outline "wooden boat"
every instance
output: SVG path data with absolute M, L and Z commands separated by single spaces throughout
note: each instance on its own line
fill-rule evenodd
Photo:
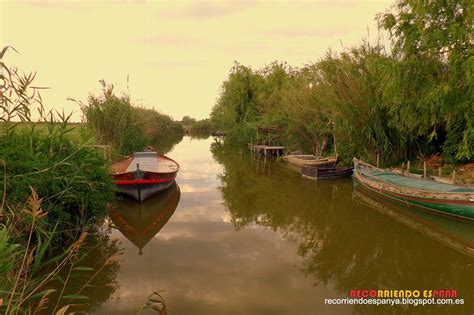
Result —
M 301 173 L 303 178 L 311 179 L 315 180 L 330 179 L 345 177 L 348 177 L 352 175 L 353 169 L 352 167 L 315 167 L 303 166 L 301 169 Z
M 287 161 L 289 165 L 301 170 L 302 167 L 334 167 L 336 164 L 338 159 L 338 155 L 333 156 L 329 157 L 320 157 L 312 155 L 295 155 L 291 154 L 284 157 L 283 159 Z
M 179 164 L 173 160 L 165 156 L 160 156 L 155 152 L 137 152 L 131 156 L 115 162 L 111 165 L 111 172 L 118 192 L 132 197 L 141 202 L 150 197 L 168 188 L 172 185 L 179 170 Z
M 125 198 L 116 206 L 109 206 L 108 213 L 113 223 L 113 227 L 118 229 L 123 235 L 139 249 L 140 256 L 144 247 L 164 226 L 169 220 L 174 213 L 180 200 L 180 191 L 179 187 L 176 183 L 172 183 L 171 187 L 162 193 L 149 199 L 142 203 L 136 203 L 131 199 Z
M 400 175 L 386 170 L 380 169 L 354 158 L 354 179 L 364 187 L 371 191 L 392 199 L 405 203 L 405 204 L 467 219 L 474 220 L 474 188 L 452 185 L 429 180 Z

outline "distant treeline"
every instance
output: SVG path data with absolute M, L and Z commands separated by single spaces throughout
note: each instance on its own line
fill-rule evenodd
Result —
M 394 163 L 414 157 L 423 157 L 435 153 L 441 153 L 444 159 L 450 162 L 466 162 L 474 159 L 474 52 L 472 40 L 473 28 L 473 10 L 469 1 L 433 2 L 426 6 L 420 1 L 404 0 L 397 2 L 392 11 L 377 16 L 380 28 L 390 33 L 391 45 L 389 51 L 381 44 L 372 45 L 367 42 L 338 54 L 331 51 L 318 61 L 299 68 L 293 67 L 284 62 L 274 61 L 262 69 L 255 70 L 236 62 L 222 88 L 219 98 L 211 113 L 211 120 L 217 129 L 227 131 L 230 139 L 244 143 L 256 140 L 257 130 L 272 130 L 272 137 L 288 147 L 318 154 L 331 152 L 335 149 L 348 163 L 352 155 L 373 160 L 378 152 L 385 163 Z
M 207 136 L 211 135 L 211 133 L 215 131 L 215 129 L 210 119 L 207 119 L 197 120 L 189 116 L 184 116 L 182 119 L 181 124 L 182 124 L 186 134 L 193 136 Z
M 173 145 L 181 140 L 184 132 L 181 124 L 175 121 L 169 116 L 160 113 L 152 109 L 143 108 L 132 105 L 129 96 L 125 95 L 120 97 L 115 95 L 113 89 L 113 85 L 108 85 L 103 81 L 101 81 L 103 92 L 100 96 L 90 95 L 86 104 L 81 103 L 81 109 L 87 124 L 90 129 L 96 137 L 98 143 L 112 146 L 117 151 L 122 154 L 129 154 L 135 151 L 143 150 L 147 145 L 156 146 L 161 153 L 166 153 Z

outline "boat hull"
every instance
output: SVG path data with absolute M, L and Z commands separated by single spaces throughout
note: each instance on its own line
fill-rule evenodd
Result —
M 303 178 L 315 180 L 333 179 L 337 178 L 348 177 L 352 175 L 353 169 L 352 167 L 348 168 L 336 167 L 302 167 L 301 172 Z
M 474 220 L 474 207 L 472 202 L 462 202 L 451 200 L 431 199 L 427 199 L 414 196 L 398 194 L 382 189 L 377 189 L 360 181 L 355 177 L 359 184 L 360 184 L 370 191 L 402 203 L 427 210 L 434 211 L 467 219 Z
M 284 159 L 292 170 L 299 172 L 301 172 L 303 167 L 331 168 L 335 167 L 338 158 L 337 156 L 325 158 L 320 158 L 310 155 L 288 155 L 284 157 Z
M 458 193 L 425 191 L 398 186 L 388 183 L 375 180 L 365 175 L 363 171 L 358 170 L 356 162 L 354 172 L 353 178 L 362 186 L 372 192 L 378 194 L 409 206 L 412 206 L 444 214 L 471 220 L 474 220 L 474 193 Z
M 118 193 L 131 197 L 135 199 L 140 202 L 142 202 L 147 199 L 165 190 L 169 189 L 174 182 L 174 178 L 173 180 L 159 182 L 143 183 L 143 180 L 131 181 L 126 184 L 116 184 L 117 189 Z
M 179 164 L 175 161 L 165 156 L 160 156 L 155 152 L 137 152 L 133 155 L 121 160 L 114 162 L 111 166 L 111 172 L 118 192 L 131 197 L 141 202 L 169 188 L 174 183 L 176 175 L 179 170 Z

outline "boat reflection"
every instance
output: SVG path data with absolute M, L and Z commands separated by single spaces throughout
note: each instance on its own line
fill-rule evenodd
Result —
M 139 255 L 142 255 L 142 250 L 145 246 L 163 227 L 169 220 L 174 213 L 179 202 L 181 193 L 178 185 L 175 182 L 171 187 L 157 195 L 148 199 L 142 203 L 138 203 L 132 198 L 125 197 L 120 201 L 116 207 L 109 207 L 109 215 L 114 225 L 113 227 L 118 229 L 123 235 L 139 249 Z
M 354 182 L 353 199 L 373 209 L 432 239 L 468 256 L 474 257 L 474 231 L 472 222 L 464 220 L 458 220 L 418 209 L 404 207 L 399 204 L 394 204 L 389 200 L 375 195 L 360 185 Z

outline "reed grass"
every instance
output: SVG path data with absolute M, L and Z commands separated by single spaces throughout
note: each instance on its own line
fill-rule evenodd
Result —
M 18 68 L 8 66 L 4 58 L 11 47 L 5 47 L 0 54 L 0 149 L 2 176 L 0 183 L 2 195 L 0 214 L 0 314 L 30 314 L 39 312 L 47 308 L 53 295 L 58 299 L 53 311 L 60 314 L 77 305 L 69 304 L 73 297 L 64 296 L 65 289 L 58 292 L 52 285 L 57 281 L 63 281 L 60 275 L 69 267 L 69 276 L 77 270 L 78 254 L 84 243 L 87 234 L 86 230 L 93 231 L 101 225 L 106 214 L 106 204 L 114 198 L 113 186 L 108 171 L 108 163 L 97 151 L 87 147 L 88 143 L 79 141 L 78 137 L 70 135 L 78 127 L 69 122 L 71 116 L 63 113 L 44 110 L 39 88 L 33 85 L 35 73 L 24 74 Z M 32 121 L 32 111 L 38 111 L 39 121 Z M 92 280 L 110 264 L 107 263 L 96 272 Z
M 132 105 L 129 96 L 125 95 L 120 97 L 115 95 L 113 84 L 108 86 L 104 80 L 100 81 L 102 88 L 102 94 L 97 96 L 95 95 L 90 95 L 86 103 L 75 100 L 81 107 L 85 122 L 91 132 L 96 138 L 98 143 L 111 146 L 118 154 L 127 155 L 136 151 L 140 151 L 148 145 L 161 144 L 167 145 L 170 139 L 174 144 L 182 138 L 183 130 L 180 124 L 176 122 L 170 117 L 162 114 L 152 109 L 143 108 Z

